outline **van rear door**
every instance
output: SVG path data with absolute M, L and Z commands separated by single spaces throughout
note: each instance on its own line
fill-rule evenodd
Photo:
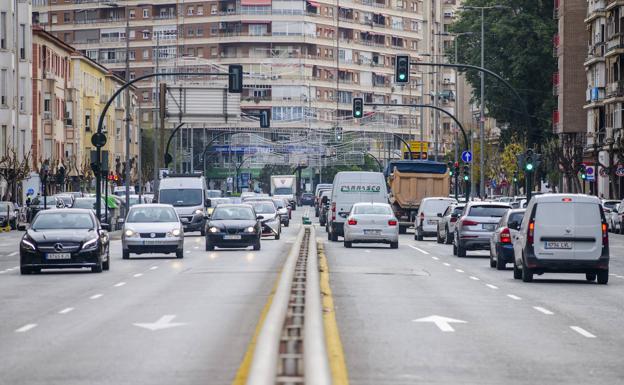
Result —
M 575 259 L 584 260 L 595 260 L 599 259 L 602 253 L 602 223 L 601 208 L 599 204 L 593 203 L 576 203 L 573 210 L 575 217 L 575 236 L 574 249 Z

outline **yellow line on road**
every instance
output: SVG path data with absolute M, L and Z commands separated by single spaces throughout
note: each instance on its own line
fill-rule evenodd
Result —
M 320 277 L 320 287 L 322 295 L 323 313 L 323 317 L 327 349 L 333 383 L 335 385 L 349 385 L 348 373 L 344 356 L 343 348 L 340 337 L 336 318 L 333 298 L 329 280 L 329 270 L 326 256 L 321 242 L 318 242 L 319 263 Z

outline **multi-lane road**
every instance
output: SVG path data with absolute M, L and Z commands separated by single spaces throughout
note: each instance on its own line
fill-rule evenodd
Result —
M 317 233 L 328 259 L 337 320 L 351 385 L 382 384 L 624 384 L 624 334 L 624 236 L 611 234 L 611 274 L 608 286 L 586 283 L 582 275 L 545 275 L 528 284 L 513 279 L 511 269 L 504 272 L 489 268 L 487 253 L 477 252 L 462 260 L 452 255 L 451 246 L 437 244 L 433 238 L 415 242 L 413 234 L 401 235 L 399 250 L 391 250 L 387 246 L 355 245 L 352 250 L 326 240 L 324 231 L 319 226 Z M 83 272 L 46 272 L 36 275 L 19 276 L 18 231 L 0 235 L 0 384 L 231 384 L 240 366 L 282 265 L 301 225 L 301 210 L 297 210 L 289 228 L 285 228 L 281 241 L 263 240 L 261 250 L 204 251 L 203 238 L 191 233 L 185 240 L 185 258 L 181 260 L 165 256 L 145 256 L 122 261 L 120 241 L 113 241 L 111 271 L 98 274 Z

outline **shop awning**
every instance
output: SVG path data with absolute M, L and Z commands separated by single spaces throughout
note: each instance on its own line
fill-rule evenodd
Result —
M 271 1 L 272 0 L 241 0 L 241 5 L 244 6 L 269 6 L 272 4 Z

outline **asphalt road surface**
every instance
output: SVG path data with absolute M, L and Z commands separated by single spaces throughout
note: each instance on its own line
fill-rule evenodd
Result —
M 489 268 L 487 252 L 469 252 L 468 257 L 460 259 L 452 255 L 451 245 L 438 245 L 432 237 L 418 243 L 410 233 L 400 236 L 400 250 L 390 250 L 388 246 L 354 245 L 353 249 L 344 248 L 342 242 L 326 242 L 326 249 L 337 316 L 351 385 L 406 384 L 624 384 L 624 257 L 624 236 L 610 234 L 611 248 L 610 280 L 607 286 L 586 282 L 584 275 L 550 274 L 535 277 L 534 284 L 514 280 L 510 264 L 507 272 Z
M 111 271 L 95 274 L 86 271 L 60 271 L 24 276 L 19 275 L 18 243 L 22 233 L 16 232 L 0 235 L 0 384 L 82 384 L 138 385 L 143 384 L 230 384 L 242 360 L 278 273 L 301 224 L 300 218 L 283 231 L 281 240 L 262 240 L 262 250 L 221 250 L 205 252 L 203 238 L 194 232 L 185 238 L 185 255 L 183 259 L 161 255 L 132 255 L 132 260 L 121 260 L 121 241 L 113 241 L 111 247 Z

